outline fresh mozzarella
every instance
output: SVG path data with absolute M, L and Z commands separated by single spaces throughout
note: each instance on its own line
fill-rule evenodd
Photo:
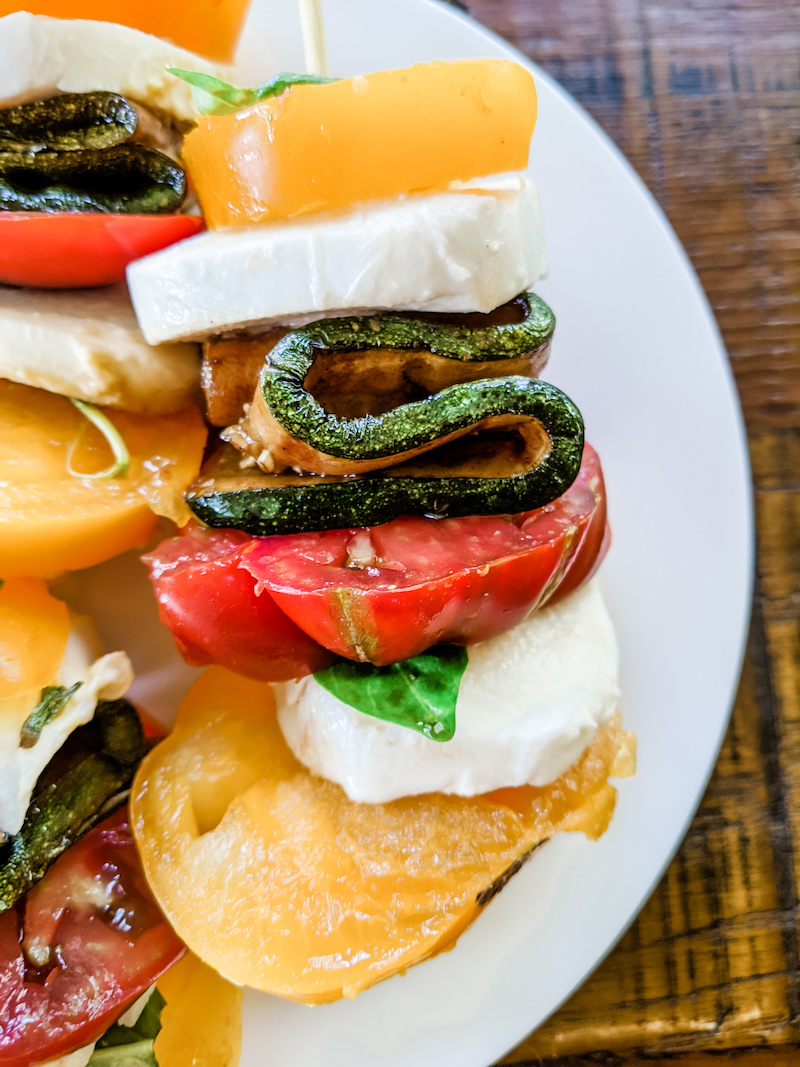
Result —
M 119 1025 L 126 1027 L 133 1027 L 139 1020 L 155 990 L 156 986 L 150 986 L 118 1020 Z
M 199 352 L 194 344 L 176 344 L 153 347 L 144 342 L 124 286 L 107 289 L 83 290 L 64 292 L 0 288 L 0 377 L 99 404 L 140 412 L 161 413 L 180 410 L 194 401 L 199 389 Z
M 133 679 L 132 667 L 127 656 L 120 651 L 96 658 L 96 638 L 90 623 L 81 617 L 73 615 L 66 648 L 53 684 L 69 688 L 77 682 L 83 683 L 67 702 L 59 714 L 44 726 L 35 744 L 29 748 L 21 748 L 21 730 L 26 720 L 39 702 L 41 695 L 39 691 L 21 697 L 0 702 L 0 836 L 17 834 L 23 823 L 37 779 L 73 731 L 92 720 L 98 701 L 118 699 L 126 693 Z
M 618 706 L 618 655 L 612 625 L 596 584 L 591 584 L 555 606 L 539 611 L 509 632 L 468 648 L 468 664 L 461 681 L 456 708 L 456 733 L 452 740 L 440 744 L 416 732 L 372 718 L 344 704 L 310 677 L 275 687 L 280 727 L 295 756 L 311 770 L 341 785 L 351 800 L 381 804 L 406 795 L 439 792 L 470 796 L 501 788 L 529 784 L 540 786 L 556 779 L 574 763 Z
M 446 312 L 490 311 L 533 285 L 546 272 L 536 189 L 521 175 L 511 175 L 432 194 L 407 196 L 357 207 L 351 211 L 201 234 L 130 264 L 127 274 L 131 295 L 143 333 L 150 344 L 203 337 L 227 331 L 267 327 L 272 324 L 296 325 L 332 314 L 394 309 Z
M 183 49 L 137 30 L 113 23 L 74 19 L 58 19 L 19 11 L 0 18 L 0 105 L 7 106 L 62 92 L 110 91 L 167 113 L 181 120 L 192 120 L 198 117 L 189 86 L 169 73 L 166 68 L 173 67 L 214 74 L 224 73 L 221 69 Z
M 95 1046 L 96 1045 L 92 1044 L 54 1060 L 48 1061 L 46 1065 L 39 1065 L 39 1067 L 87 1067 L 94 1052 Z

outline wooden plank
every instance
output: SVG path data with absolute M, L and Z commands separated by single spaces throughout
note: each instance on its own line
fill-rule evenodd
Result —
M 651 1057 L 643 1058 L 634 1053 L 600 1057 L 572 1056 L 557 1061 L 547 1060 L 547 1067 L 652 1067 L 659 1063 L 666 1067 L 796 1067 L 800 1061 L 800 1046 L 790 1046 L 733 1050 L 722 1053 L 686 1053 L 655 1060 Z M 517 1067 L 543 1067 L 541 1059 L 517 1064 Z

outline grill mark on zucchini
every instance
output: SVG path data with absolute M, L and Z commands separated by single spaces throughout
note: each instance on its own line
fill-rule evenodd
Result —
M 323 320 L 287 334 L 269 353 L 249 411 L 241 421 L 221 436 L 254 457 L 264 470 L 279 471 L 291 467 L 321 474 L 353 474 L 386 468 L 500 420 L 506 424 L 513 415 L 520 424 L 536 417 L 530 398 L 536 393 L 516 377 L 490 377 L 492 364 L 518 360 L 547 346 L 554 330 L 554 316 L 546 304 L 530 292 L 519 298 L 525 311 L 523 321 L 478 327 L 398 315 Z M 432 359 L 431 378 L 441 380 L 443 360 L 456 364 L 444 380 L 459 381 L 433 394 L 386 410 L 347 418 L 327 409 L 311 394 L 316 361 L 338 353 L 361 353 L 386 350 Z M 476 363 L 487 377 L 467 382 Z M 355 362 L 365 371 L 364 359 Z
M 153 214 L 172 213 L 180 207 L 187 193 L 186 177 L 182 169 L 163 153 L 138 145 L 123 144 L 100 150 L 60 152 L 45 151 L 36 153 L 0 152 L 0 211 L 83 212 Z

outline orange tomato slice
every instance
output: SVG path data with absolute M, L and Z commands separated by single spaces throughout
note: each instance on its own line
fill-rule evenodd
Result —
M 152 532 L 159 513 L 182 525 L 190 518 L 182 494 L 198 472 L 207 433 L 200 412 L 193 408 L 171 415 L 139 415 L 103 409 L 124 438 L 132 461 L 124 477 L 102 480 L 70 475 L 68 468 L 70 448 L 77 442 L 72 458 L 73 468 L 88 475 L 107 467 L 112 458 L 106 440 L 65 397 L 6 381 L 0 381 L 0 577 L 52 574 L 91 566 L 143 543 Z
M 112 5 L 95 0 L 27 0 L 23 9 L 34 14 L 62 18 L 112 21 L 170 40 L 184 48 L 219 61 L 228 62 L 232 59 L 251 0 L 172 0 L 168 3 L 159 3 L 152 0 L 118 0 Z M 20 9 L 19 2 L 0 4 L 0 17 Z
M 202 118 L 184 142 L 183 157 L 192 175 L 208 226 L 215 228 L 244 225 L 344 207 L 363 201 L 440 188 L 449 182 L 526 168 L 536 113 L 536 94 L 531 74 L 513 62 L 487 59 L 421 64 L 407 69 L 384 71 L 323 85 L 297 85 L 274 98 L 229 116 Z
M 66 647 L 69 631 L 69 619 L 66 605 L 49 594 L 46 583 L 38 578 L 5 578 L 0 589 L 0 701 L 10 700 L 41 689 L 53 683 Z
M 550 787 L 504 791 L 504 796 L 464 798 L 433 794 L 376 805 L 352 803 L 339 787 L 307 771 L 291 755 L 278 726 L 270 687 L 213 667 L 194 685 L 181 706 L 173 733 L 145 758 L 132 788 L 132 824 L 149 884 L 171 924 L 190 949 L 230 980 L 301 1002 L 318 1003 L 354 996 L 370 985 L 450 946 L 538 843 L 559 830 L 581 830 L 595 838 L 607 827 L 616 794 L 607 777 L 632 772 L 633 739 L 621 731 L 618 718 L 605 727 L 578 763 Z

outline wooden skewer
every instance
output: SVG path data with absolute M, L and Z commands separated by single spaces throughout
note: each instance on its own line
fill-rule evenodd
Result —
M 321 8 L 321 0 L 298 0 L 299 5 L 304 47 L 306 69 L 307 73 L 324 76 L 328 76 L 330 72 L 324 27 Z

